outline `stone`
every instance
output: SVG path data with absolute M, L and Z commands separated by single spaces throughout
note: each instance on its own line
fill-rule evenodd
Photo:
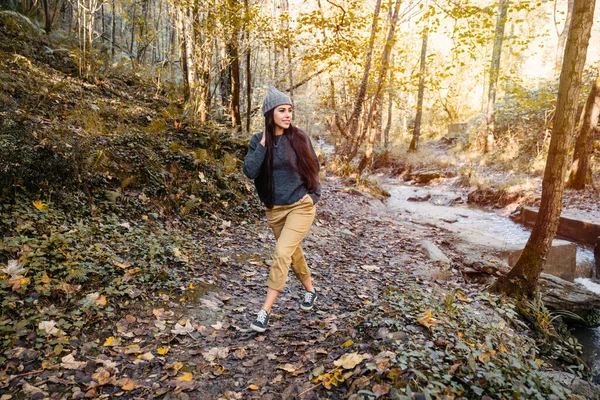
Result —
M 576 277 L 576 266 L 577 268 L 576 260 L 577 248 L 575 244 L 562 240 L 554 240 L 546 258 L 546 261 L 543 268 L 543 272 L 549 274 L 553 275 L 570 282 L 573 282 Z M 522 249 L 518 250 L 509 250 L 507 255 L 508 263 L 511 268 L 515 265 L 521 255 Z
M 429 258 L 433 261 L 439 261 L 443 264 L 451 264 L 451 260 L 434 244 L 430 241 L 424 239 L 421 243 L 422 246 Z
M 595 272 L 596 272 L 595 276 L 596 278 L 600 278 L 600 237 L 598 237 L 597 240 L 594 250 L 595 268 Z

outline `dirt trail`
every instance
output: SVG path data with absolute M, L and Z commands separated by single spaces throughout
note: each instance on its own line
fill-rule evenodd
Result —
M 429 269 L 434 279 L 438 269 L 420 250 L 417 238 L 435 234 L 432 227 L 424 230 L 395 221 L 379 207 L 374 207 L 364 198 L 343 192 L 337 181 L 333 181 L 324 187 L 323 200 L 319 203 L 316 222 L 304 245 L 308 263 L 312 269 L 319 296 L 317 306 L 310 312 L 301 311 L 298 304 L 304 292 L 291 273 L 287 288 L 280 296 L 273 310 L 269 329 L 263 334 L 257 334 L 247 328 L 262 304 L 268 272 L 268 263 L 274 244 L 272 235 L 263 220 L 255 226 L 231 226 L 201 237 L 217 268 L 198 267 L 200 273 L 207 286 L 189 290 L 190 298 L 198 295 L 183 308 L 175 298 L 137 312 L 131 323 L 120 321 L 120 336 L 128 336 L 127 332 L 146 333 L 137 339 L 140 347 L 161 342 L 169 349 L 167 354 L 139 365 L 131 364 L 120 373 L 134 375 L 156 393 L 185 390 L 179 396 L 194 398 L 292 398 L 304 392 L 303 398 L 342 398 L 349 388 L 330 392 L 310 380 L 332 367 L 332 362 L 349 351 L 341 345 L 356 336 L 355 325 L 360 321 L 361 309 L 370 304 L 377 303 L 388 286 L 405 287 Z M 152 376 L 163 375 L 165 371 L 174 378 L 152 383 Z M 445 271 L 444 280 L 460 279 L 457 272 Z M 177 380 L 185 370 L 191 374 L 190 381 Z

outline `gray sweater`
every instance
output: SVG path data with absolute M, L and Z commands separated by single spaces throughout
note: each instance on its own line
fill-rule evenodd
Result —
M 319 201 L 321 194 L 321 187 L 320 183 L 315 191 L 309 193 L 298 172 L 296 166 L 296 155 L 286 135 L 276 138 L 277 148 L 274 147 L 273 164 L 274 205 L 290 205 L 300 200 L 304 195 L 309 194 L 315 204 Z M 262 132 L 252 136 L 244 163 L 243 170 L 246 176 L 254 181 L 260 199 L 264 204 L 266 196 L 266 181 L 264 176 L 261 176 L 261 166 L 266 160 L 267 148 L 260 143 L 262 136 Z M 305 133 L 301 132 L 301 134 L 305 135 L 318 166 L 319 163 L 309 138 Z

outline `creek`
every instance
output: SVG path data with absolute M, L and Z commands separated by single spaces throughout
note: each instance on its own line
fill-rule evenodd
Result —
M 515 223 L 507 216 L 479 208 L 468 206 L 465 202 L 461 193 L 446 185 L 434 186 L 412 186 L 404 184 L 396 179 L 380 179 L 380 185 L 392 195 L 386 200 L 386 206 L 392 214 L 401 216 L 409 219 L 416 223 L 436 225 L 447 229 L 472 245 L 480 245 L 483 250 L 492 241 L 507 247 L 518 245 L 524 246 L 530 235 L 530 230 L 525 226 Z M 584 361 L 596 371 L 595 375 L 600 374 L 600 328 L 574 328 L 573 333 L 582 344 Z M 592 248 L 586 245 L 576 243 L 577 247 L 577 261 L 578 269 L 590 269 L 594 264 L 594 257 Z M 600 284 L 586 278 L 578 278 L 574 280 L 600 295 Z

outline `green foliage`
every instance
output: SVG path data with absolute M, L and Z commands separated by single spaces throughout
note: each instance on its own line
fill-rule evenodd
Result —
M 527 335 L 517 334 L 511 325 L 520 329 L 523 325 L 513 304 L 502 302 L 500 298 L 484 292 L 474 299 L 468 299 L 460 290 L 444 293 L 423 291 L 420 286 L 415 285 L 407 289 L 389 288 L 382 304 L 376 307 L 360 326 L 360 335 L 367 340 L 373 340 L 372 345 L 380 351 L 390 350 L 395 354 L 387 368 L 375 366 L 370 370 L 378 374 L 380 382 L 394 386 L 408 398 L 412 392 L 420 392 L 434 398 L 450 395 L 478 399 L 485 395 L 499 399 L 528 398 L 568 398 L 569 391 L 542 373 L 548 366 L 542 357 L 538 343 Z M 561 359 L 559 355 L 570 355 L 572 338 L 557 343 L 550 351 L 557 362 Z M 577 365 L 562 365 L 570 371 L 581 375 L 583 369 Z M 391 335 L 397 340 L 379 340 L 382 332 L 396 332 Z M 483 311 L 490 305 L 495 308 L 495 312 Z

